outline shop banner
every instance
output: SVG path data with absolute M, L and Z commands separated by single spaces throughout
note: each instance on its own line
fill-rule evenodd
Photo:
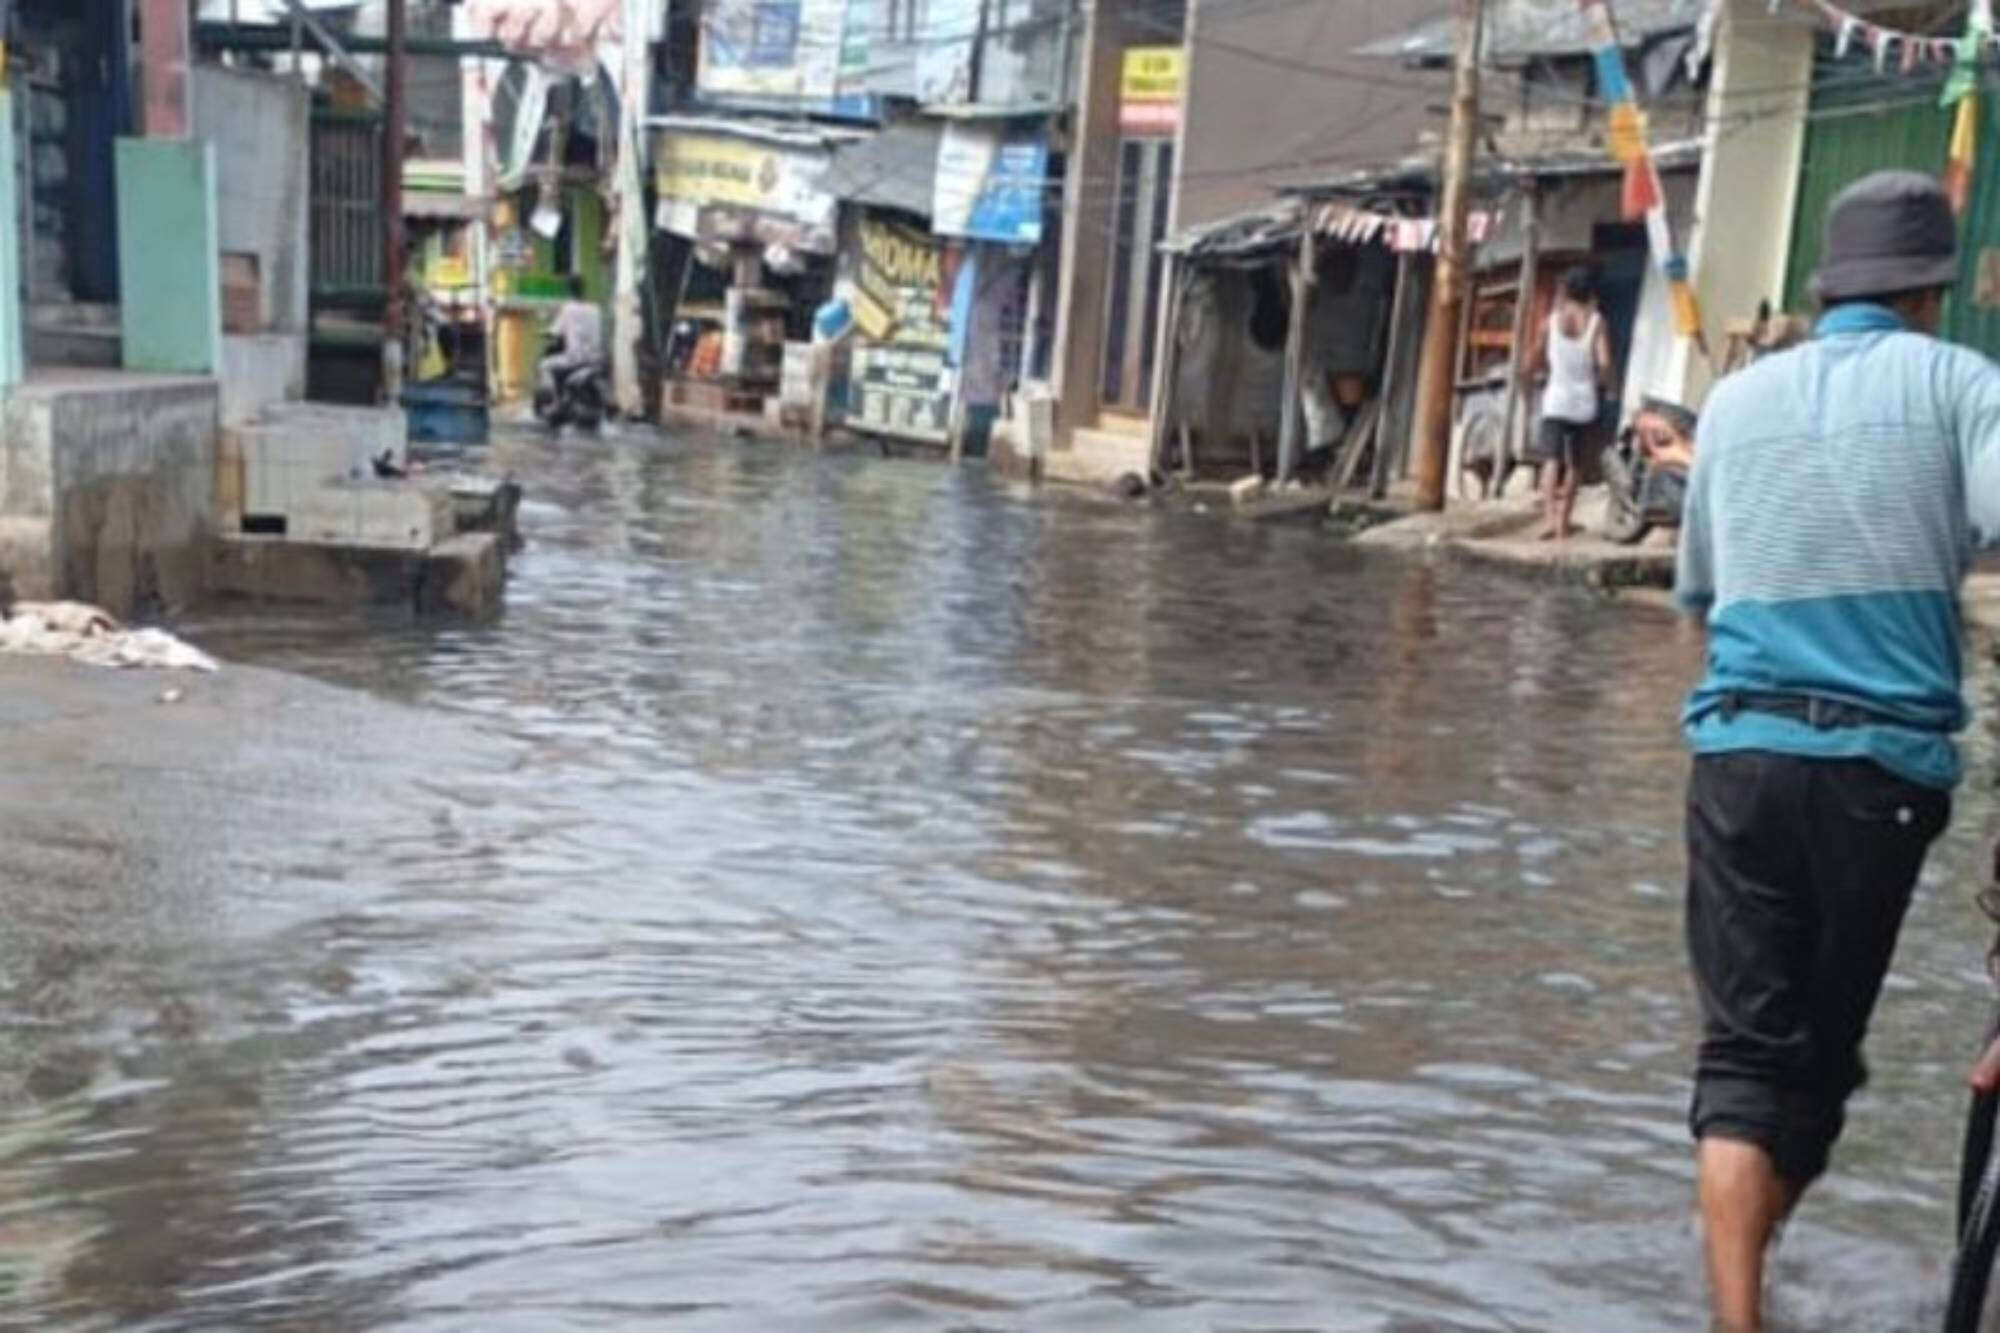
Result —
M 835 200 L 816 185 L 831 160 L 828 153 L 805 149 L 794 149 L 726 135 L 663 130 L 655 144 L 655 184 L 659 202 L 656 222 L 660 229 L 695 239 L 703 239 L 700 219 L 704 211 L 719 206 L 778 217 L 799 225 L 803 235 L 818 239 L 810 248 L 831 251 Z
M 837 95 L 848 16 L 849 0 L 710 0 L 704 11 L 702 51 L 696 86 L 703 95 L 829 102 Z
M 924 9 L 915 64 L 917 102 L 927 105 L 952 105 L 973 101 L 972 70 L 975 45 L 980 21 L 980 0 L 930 0 Z
M 947 362 L 952 300 L 960 251 L 931 233 L 873 216 L 862 216 L 854 228 L 855 320 L 860 337 L 853 353 L 850 422 L 863 429 L 935 442 L 948 441 L 955 377 Z
M 1008 132 L 995 125 L 953 123 L 947 123 L 939 141 L 933 203 L 933 229 L 939 233 L 1020 245 L 1036 245 L 1042 237 L 1048 154 L 1046 140 L 1040 125 Z
M 1185 77 L 1185 53 L 1180 46 L 1129 47 L 1122 56 L 1120 95 L 1120 130 L 1127 136 L 1168 136 L 1178 129 Z

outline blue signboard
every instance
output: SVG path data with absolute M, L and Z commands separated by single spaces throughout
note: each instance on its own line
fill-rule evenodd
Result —
M 966 233 L 970 237 L 1020 244 L 1037 244 L 1042 235 L 1048 156 L 1047 145 L 1040 128 L 1012 133 L 1001 141 L 983 186 L 971 210 Z
M 992 124 L 949 123 L 940 137 L 932 218 L 936 233 L 1024 246 L 1036 245 L 1042 238 L 1048 152 L 1042 125 L 1007 130 Z

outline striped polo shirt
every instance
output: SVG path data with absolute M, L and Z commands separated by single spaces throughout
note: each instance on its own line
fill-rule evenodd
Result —
M 1696 754 L 1760 750 L 1812 757 L 1867 758 L 1912 781 L 1949 789 L 1959 781 L 1962 766 L 1952 737 L 1967 721 L 1961 690 L 1959 586 L 1974 549 L 2000 541 L 2000 368 L 1978 353 L 1911 331 L 1888 308 L 1844 303 L 1823 316 L 1810 343 L 1758 362 L 1716 385 L 1700 420 L 1680 542 L 1675 598 L 1686 611 L 1707 616 L 1707 669 L 1683 713 L 1686 733 Z M 1860 706 L 1882 717 L 1881 725 L 1817 729 L 1800 720 L 1721 706 L 1733 692 L 1811 696 Z

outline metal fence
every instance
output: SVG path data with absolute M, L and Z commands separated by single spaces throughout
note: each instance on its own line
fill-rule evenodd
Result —
M 381 293 L 384 281 L 384 229 L 381 203 L 382 121 L 378 116 L 317 111 L 313 118 L 311 156 L 311 284 L 315 298 L 362 296 Z

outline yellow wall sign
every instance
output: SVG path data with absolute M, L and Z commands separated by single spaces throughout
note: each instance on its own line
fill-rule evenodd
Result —
M 656 160 L 656 185 L 659 196 L 705 203 L 729 204 L 749 208 L 777 208 L 784 174 L 780 154 L 770 146 L 727 136 L 672 133 L 661 137 Z
M 1185 81 L 1185 54 L 1180 46 L 1127 47 L 1122 56 L 1120 111 L 1121 130 L 1128 135 L 1171 134 L 1177 128 Z

